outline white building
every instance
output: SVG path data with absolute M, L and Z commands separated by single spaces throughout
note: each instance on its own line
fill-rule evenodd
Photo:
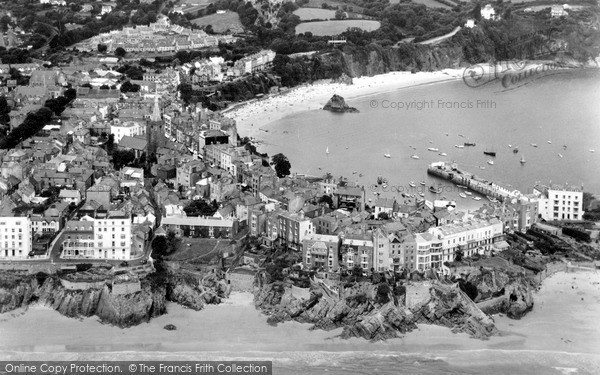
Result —
M 146 134 L 146 124 L 141 123 L 133 121 L 118 122 L 116 120 L 115 123 L 111 124 L 111 132 L 114 136 L 114 142 L 118 144 L 121 139 L 125 136 L 137 136 Z
M 487 20 L 494 20 L 495 18 L 495 11 L 493 7 L 489 4 L 488 4 L 483 8 L 481 9 L 480 13 L 482 18 L 483 18 Z
M 465 24 L 465 27 L 469 28 L 473 28 L 475 25 L 475 21 L 472 19 L 468 19 Z
M 89 216 L 85 216 L 79 220 L 72 220 L 67 222 L 64 234 L 65 238 L 62 245 L 63 248 L 62 257 L 69 258 L 115 259 L 122 260 L 129 260 L 131 256 L 132 241 L 131 220 L 130 215 L 112 214 L 107 217 L 101 218 L 93 218 Z
M 581 188 L 575 187 L 565 187 L 557 185 L 548 186 L 536 185 L 533 190 L 534 195 L 539 196 L 539 207 L 538 211 L 542 218 L 546 220 L 583 220 L 584 211 L 583 208 L 583 192 Z
M 31 222 L 28 217 L 0 217 L 0 259 L 26 259 L 32 249 L 31 232 L 32 234 Z
M 568 14 L 566 10 L 569 6 L 566 4 L 562 6 L 560 5 L 553 5 L 551 8 L 551 17 L 556 18 L 556 17 L 567 16 Z
M 475 220 L 464 223 L 450 224 L 439 227 L 430 228 L 428 232 L 416 234 L 415 237 L 416 245 L 415 268 L 420 270 L 437 269 L 441 269 L 444 262 L 455 260 L 457 251 L 462 251 L 464 257 L 468 257 L 477 254 L 482 254 L 489 252 L 493 249 L 493 244 L 501 239 L 503 235 L 503 225 L 501 221 L 495 218 L 488 220 Z

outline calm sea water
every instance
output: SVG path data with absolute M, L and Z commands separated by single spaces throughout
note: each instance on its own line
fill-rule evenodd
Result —
M 264 143 L 260 148 L 270 154 L 282 152 L 290 159 L 294 172 L 318 175 L 330 172 L 336 177 L 342 175 L 355 180 L 369 188 L 379 176 L 385 177 L 390 185 L 406 188 L 409 181 L 426 181 L 427 186 L 443 183 L 450 191 L 452 186 L 425 174 L 428 164 L 435 161 L 456 161 L 461 167 L 483 177 L 509 184 L 527 194 L 535 182 L 583 185 L 586 191 L 600 192 L 600 107 L 600 70 L 571 70 L 538 79 L 522 87 L 506 90 L 497 82 L 476 89 L 468 87 L 461 81 L 455 81 L 407 88 L 387 93 L 348 100 L 349 104 L 361 110 L 359 114 L 338 114 L 317 110 L 294 114 L 262 128 L 269 131 L 261 134 Z M 497 152 L 493 166 L 486 162 L 491 158 L 483 154 L 485 149 Z M 476 147 L 454 148 L 465 142 L 475 142 Z M 443 194 L 459 200 L 458 191 Z M 478 205 L 473 201 L 462 201 L 466 205 Z M 427 151 L 429 147 L 439 149 L 438 152 Z M 525 164 L 520 163 L 521 155 L 527 160 Z M 418 160 L 412 159 L 411 155 L 419 156 Z M 385 158 L 383 154 L 390 154 L 391 158 Z M 427 191 L 428 198 L 434 198 Z

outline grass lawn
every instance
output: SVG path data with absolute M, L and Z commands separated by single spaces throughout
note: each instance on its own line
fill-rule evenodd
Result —
M 293 13 L 299 17 L 301 21 L 312 20 L 316 19 L 327 20 L 335 18 L 335 11 L 331 10 L 314 8 L 300 8 L 293 12 Z
M 243 27 L 240 21 L 238 14 L 235 12 L 228 11 L 223 14 L 213 14 L 209 15 L 199 18 L 193 19 L 191 22 L 199 26 L 203 26 L 212 25 L 213 31 L 216 33 L 225 33 L 228 29 L 232 32 L 239 32 L 243 31 Z
M 451 9 L 451 7 L 447 5 L 440 3 L 434 0 L 411 0 L 413 3 L 426 5 L 427 7 L 434 8 L 438 8 Z
M 175 253 L 171 254 L 167 257 L 168 260 L 179 261 L 189 261 L 194 260 L 208 263 L 209 260 L 218 255 L 222 251 L 228 251 L 231 247 L 230 243 L 232 239 L 221 239 L 199 238 L 189 238 L 185 237 L 181 239 L 181 243 L 179 248 Z
M 367 31 L 372 31 L 378 29 L 380 26 L 380 22 L 368 20 L 338 20 L 336 21 L 328 21 L 308 22 L 299 24 L 296 28 L 296 34 L 308 32 L 312 32 L 313 35 L 320 36 L 337 35 L 345 31 L 349 28 L 354 27 L 360 28 Z
M 363 13 L 363 8 L 356 5 L 339 1 L 333 0 L 309 0 L 309 3 L 305 5 L 305 7 L 312 8 L 322 8 L 322 4 L 325 3 L 333 9 L 339 8 L 340 10 L 345 4 L 348 8 L 352 7 L 352 12 Z

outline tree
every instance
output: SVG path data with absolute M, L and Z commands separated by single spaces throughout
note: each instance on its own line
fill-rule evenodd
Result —
M 462 250 L 457 250 L 455 253 L 455 261 L 460 262 L 462 259 L 464 255 L 464 254 Z
M 98 52 L 103 53 L 105 53 L 106 52 L 108 48 L 107 45 L 99 43 L 97 47 L 98 51 Z
M 333 199 L 328 195 L 323 195 L 319 200 L 318 202 L 321 203 L 325 203 L 327 204 L 329 208 L 333 208 Z
M 277 176 L 280 178 L 290 175 L 291 164 L 290 163 L 287 157 L 281 153 L 277 154 L 272 157 L 272 164 L 274 165 Z
M 168 255 L 168 245 L 167 240 L 165 236 L 156 236 L 153 240 L 151 244 L 152 250 L 151 256 L 156 259 L 159 259 L 166 255 Z
M 342 20 L 346 18 L 346 14 L 343 10 L 339 9 L 335 12 L 335 19 L 338 20 Z
M 378 215 L 378 219 L 381 220 L 389 220 L 389 216 L 387 212 L 380 212 Z
M 129 81 L 125 81 L 121 86 L 120 90 L 124 93 L 131 92 L 138 92 L 140 89 L 140 85 L 136 84 L 133 84 Z
M 126 55 L 126 51 L 125 49 L 121 47 L 117 47 L 114 52 L 115 56 L 120 57 L 124 57 Z
M 10 120 L 9 114 L 11 110 L 9 105 L 8 104 L 5 96 L 1 96 L 0 99 L 0 123 L 3 124 L 7 124 L 11 121 Z

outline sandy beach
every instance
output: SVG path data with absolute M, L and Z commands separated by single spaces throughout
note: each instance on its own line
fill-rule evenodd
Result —
M 0 315 L 0 360 L 46 359 L 87 359 L 161 359 L 165 360 L 188 359 L 271 359 L 291 365 L 334 366 L 336 362 L 344 363 L 346 358 L 369 358 L 380 356 L 417 355 L 421 357 L 441 359 L 455 366 L 469 365 L 480 366 L 536 362 L 552 363 L 558 368 L 578 368 L 585 373 L 596 373 L 600 368 L 600 325 L 596 323 L 600 312 L 600 272 L 579 271 L 557 274 L 545 280 L 541 289 L 535 296 L 534 309 L 520 321 L 498 316 L 494 317 L 501 334 L 484 341 L 471 338 L 464 334 L 453 334 L 448 328 L 424 325 L 402 338 L 372 344 L 362 339 L 343 340 L 336 337 L 342 329 L 328 332 L 310 329 L 310 324 L 287 322 L 274 327 L 266 323 L 267 318 L 254 308 L 251 293 L 235 293 L 224 303 L 198 312 L 173 304 L 168 304 L 168 314 L 136 327 L 122 329 L 102 324 L 95 318 L 73 319 L 65 317 L 46 307 L 36 306 Z M 162 328 L 167 324 L 177 325 L 177 331 L 167 331 Z
M 379 94 L 416 86 L 462 79 L 463 69 L 446 69 L 441 71 L 431 72 L 421 72 L 413 74 L 409 72 L 395 72 L 369 77 L 354 78 L 352 85 L 332 83 L 328 80 L 315 82 L 311 85 L 305 85 L 294 88 L 285 93 L 243 103 L 229 110 L 224 111 L 225 115 L 236 120 L 238 131 L 241 137 L 248 137 L 260 140 L 264 132 L 264 127 L 269 124 L 292 114 L 304 111 L 321 109 L 334 94 L 341 95 L 352 106 L 351 100 L 361 97 Z

